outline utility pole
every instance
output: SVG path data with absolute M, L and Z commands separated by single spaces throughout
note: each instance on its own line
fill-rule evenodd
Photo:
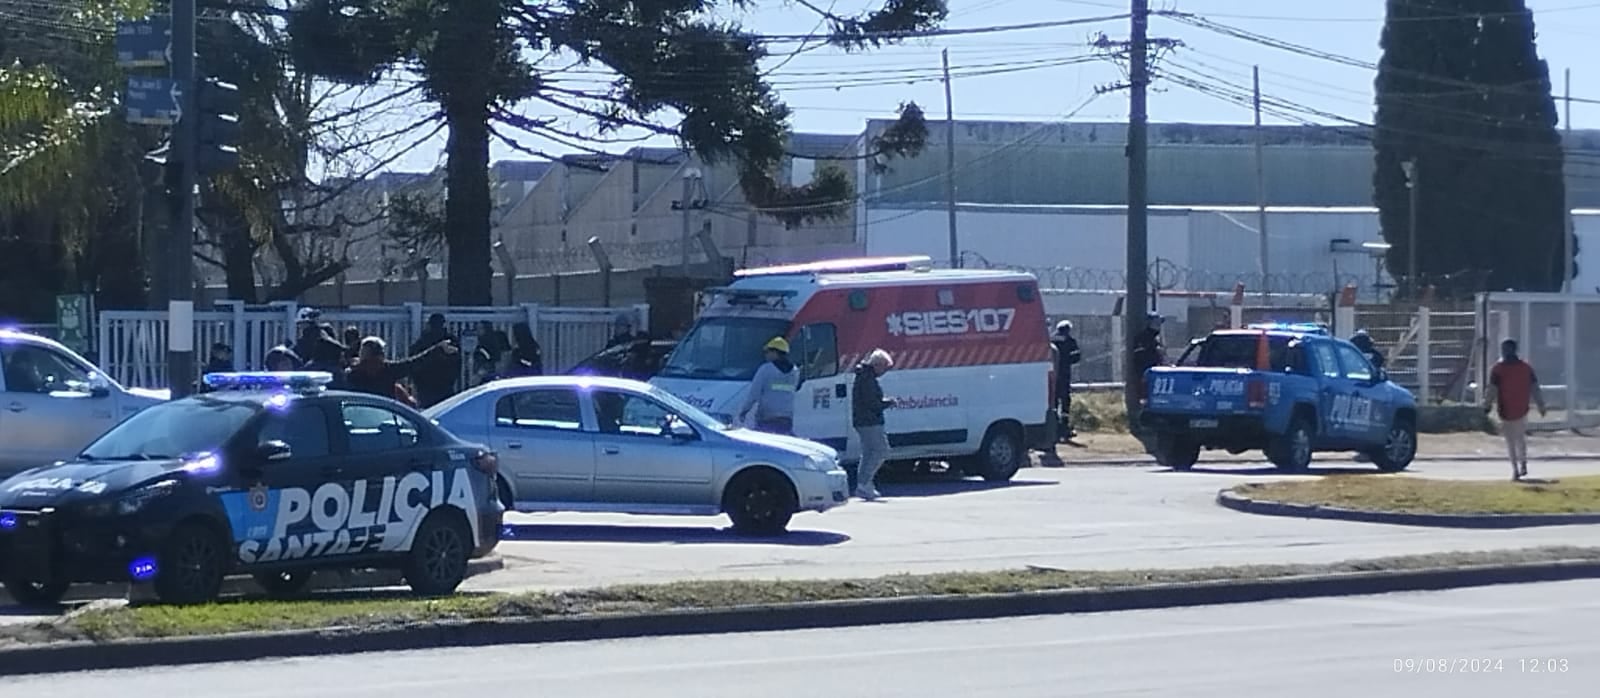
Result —
M 703 175 L 699 169 L 691 166 L 684 169 L 682 177 L 682 192 L 681 199 L 673 204 L 673 209 L 682 211 L 681 250 L 681 276 L 686 279 L 691 277 L 691 269 L 692 213 L 695 209 L 704 208 L 705 202 L 695 198 Z
M 196 0 L 171 0 L 172 51 L 171 60 L 171 79 L 176 83 L 179 118 L 172 131 L 171 148 L 167 173 L 171 200 L 171 232 L 168 242 L 167 268 L 168 294 L 168 377 L 173 399 L 189 395 L 195 377 L 193 283 L 193 252 L 199 123 L 202 117 L 197 107 L 196 52 Z
M 943 82 L 947 116 L 946 121 L 946 188 L 948 219 L 949 251 L 950 267 L 953 269 L 961 267 L 957 222 L 956 167 L 955 138 L 955 126 L 953 114 L 952 82 L 950 76 L 949 53 L 947 48 L 942 51 Z
M 1573 281 L 1574 251 L 1575 222 L 1572 215 L 1572 203 L 1569 197 L 1564 199 L 1566 209 L 1566 234 L 1563 238 L 1562 273 L 1562 293 L 1571 293 Z M 1563 141 L 1563 149 L 1571 144 L 1572 118 L 1571 69 L 1567 68 L 1564 72 L 1564 112 L 1563 119 L 1566 138 Z
M 1127 154 L 1128 160 L 1126 266 L 1125 340 L 1128 344 L 1122 350 L 1126 368 L 1124 392 L 1125 404 L 1130 423 L 1136 425 L 1141 405 L 1143 376 L 1138 372 L 1132 341 L 1147 327 L 1146 313 L 1149 309 L 1148 290 L 1147 90 L 1149 81 L 1148 0 L 1131 0 L 1130 73 L 1130 91 Z
M 1253 66 L 1254 145 L 1255 163 L 1256 190 L 1258 209 L 1259 267 L 1261 278 L 1263 300 L 1270 304 L 1270 276 L 1269 243 L 1263 149 L 1262 106 L 1259 66 Z

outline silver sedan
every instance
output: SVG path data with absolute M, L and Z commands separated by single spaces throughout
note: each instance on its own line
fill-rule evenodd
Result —
M 500 455 L 502 498 L 509 509 L 524 512 L 570 511 L 665 515 L 729 515 L 737 531 L 756 535 L 784 532 L 794 512 L 823 511 L 843 505 L 848 497 L 848 479 L 833 448 L 798 438 L 772 435 L 731 427 L 662 390 L 642 382 L 613 378 L 560 376 L 501 380 L 469 390 L 427 410 L 424 414 L 458 436 L 487 445 Z

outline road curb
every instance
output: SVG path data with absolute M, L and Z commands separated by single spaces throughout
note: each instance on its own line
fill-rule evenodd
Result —
M 1245 581 L 1224 581 L 1125 588 L 1066 590 L 986 595 L 921 597 L 809 603 L 551 619 L 520 619 L 450 622 L 365 629 L 347 628 L 101 643 L 77 642 L 0 650 L 0 675 L 34 674 L 243 661 L 262 659 L 478 646 L 811 629 L 1211 605 L 1302 598 L 1436 590 L 1502 584 L 1560 581 L 1600 577 L 1600 560 L 1567 561 L 1396 571 L 1363 572 Z
M 322 570 L 314 574 L 310 589 L 317 590 L 357 589 L 404 585 L 403 577 L 398 570 L 358 570 L 346 572 Z M 92 601 L 106 599 L 126 599 L 135 593 L 128 583 L 81 585 L 70 592 L 66 600 L 70 602 Z M 226 596 L 266 593 L 248 576 L 232 576 L 225 579 L 221 593 Z M 470 578 L 506 568 L 506 562 L 498 553 L 486 557 L 468 561 L 466 576 Z M 15 605 L 15 600 L 0 586 L 0 606 Z
M 1044 468 L 1126 466 L 1147 466 L 1160 467 L 1151 455 L 1143 458 L 1112 458 L 1108 459 L 1060 458 L 1058 464 L 1039 464 L 1032 466 Z M 1418 461 L 1433 461 L 1451 463 L 1500 463 L 1505 461 L 1505 456 L 1457 454 L 1459 455 L 1418 455 Z M 1551 462 L 1600 461 L 1600 453 L 1541 455 L 1532 457 L 1535 461 Z M 1214 460 L 1202 458 L 1196 465 L 1203 466 L 1234 465 L 1260 465 L 1266 461 Z M 1315 461 L 1316 465 L 1331 463 L 1345 464 L 1355 462 L 1348 459 L 1333 461 Z M 1311 474 L 1315 474 L 1314 468 Z
M 1600 514 L 1462 515 L 1425 514 L 1364 510 L 1299 504 L 1255 499 L 1225 489 L 1218 492 L 1217 503 L 1228 509 L 1256 515 L 1322 519 L 1423 527 L 1471 529 L 1505 529 L 1570 525 L 1600 524 Z

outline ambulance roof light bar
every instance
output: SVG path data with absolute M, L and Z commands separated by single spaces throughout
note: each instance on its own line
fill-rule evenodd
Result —
M 831 273 L 859 273 L 893 271 L 909 271 L 932 269 L 932 259 L 925 255 L 910 255 L 912 256 L 872 257 L 837 259 L 797 264 L 763 267 L 735 271 L 735 277 L 742 278 L 783 275 L 805 275 Z
M 247 372 L 213 373 L 206 374 L 202 379 L 205 385 L 215 390 L 237 390 L 244 391 L 257 390 L 286 389 L 301 393 L 318 392 L 325 389 L 333 380 L 332 373 L 313 371 L 292 371 L 290 372 Z

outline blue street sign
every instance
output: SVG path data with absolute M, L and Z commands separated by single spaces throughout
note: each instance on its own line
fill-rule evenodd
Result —
M 124 68 L 162 67 L 170 64 L 171 52 L 171 22 L 168 16 L 155 16 L 141 20 L 118 22 L 115 40 L 117 66 Z
M 127 122 L 135 124 L 169 126 L 178 122 L 181 117 L 181 92 L 175 80 L 164 78 L 129 77 L 125 105 Z

